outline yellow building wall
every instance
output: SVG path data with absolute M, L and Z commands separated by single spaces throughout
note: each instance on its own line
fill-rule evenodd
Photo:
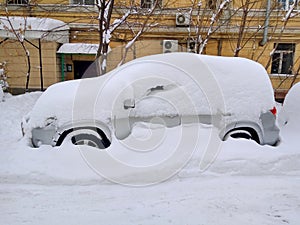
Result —
M 20 88 L 24 89 L 26 83 L 28 67 L 28 63 L 26 55 L 20 43 L 16 41 L 12 40 L 4 41 L 0 46 L 0 62 L 6 62 L 5 70 L 7 77 L 7 81 L 10 86 L 16 88 Z M 50 85 L 59 81 L 60 79 L 60 70 L 57 65 L 57 61 L 56 52 L 58 47 L 56 43 L 52 42 L 42 42 L 42 67 L 44 88 Z M 36 88 L 40 87 L 40 70 L 39 51 L 29 43 L 25 43 L 26 48 L 29 52 L 30 56 L 30 64 L 31 66 L 29 88 Z M 31 41 L 34 45 L 38 46 L 38 41 Z
M 65 71 L 65 80 L 73 80 L 74 78 L 74 61 L 95 61 L 96 59 L 95 55 L 76 55 L 64 54 L 64 59 L 65 65 L 70 65 L 72 67 L 72 71 Z M 95 75 L 96 77 L 96 74 Z
M 246 28 L 243 35 L 242 42 L 242 48 L 238 56 L 249 58 L 262 64 L 270 74 L 271 69 L 270 58 L 270 53 L 273 49 L 275 43 L 296 43 L 296 48 L 294 60 L 295 64 L 294 68 L 298 68 L 300 63 L 300 37 L 299 33 L 300 21 L 300 17 L 296 16 L 290 19 L 286 26 L 285 32 L 281 33 L 281 29 L 284 24 L 283 18 L 286 12 L 283 10 L 277 10 L 278 6 L 272 0 L 271 11 L 270 26 L 268 32 L 268 42 L 263 46 L 259 45 L 263 35 L 263 29 L 258 27 L 264 27 L 265 17 L 265 11 L 260 9 L 265 9 L 267 0 L 260 1 L 251 1 L 248 7 L 252 9 L 247 18 Z M 9 7 L 8 14 L 13 15 L 41 17 L 47 17 L 64 21 L 71 27 L 70 32 L 70 42 L 75 43 L 98 43 L 99 39 L 99 35 L 97 30 L 98 22 L 97 18 L 98 12 L 96 6 L 77 6 L 71 5 L 69 0 L 38 0 L 30 7 Z M 145 33 L 128 53 L 126 61 L 146 55 L 162 53 L 162 41 L 165 39 L 174 39 L 179 41 L 180 46 L 179 51 L 185 51 L 186 43 L 189 35 L 187 27 L 176 27 L 176 13 L 188 11 L 191 6 L 192 1 L 188 0 L 177 1 L 173 0 L 162 0 L 165 11 L 158 9 L 148 22 L 156 23 L 157 25 Z M 205 49 L 204 54 L 229 56 L 233 56 L 237 45 L 238 36 L 238 32 L 242 22 L 242 18 L 243 14 L 242 10 L 235 12 L 235 10 L 240 8 L 244 0 L 232 0 L 227 11 L 222 14 L 222 19 L 226 20 L 230 16 L 231 20 L 227 22 L 225 28 L 212 34 Z M 51 43 L 55 46 L 49 46 L 44 43 L 45 45 L 44 65 L 45 86 L 61 80 L 60 63 L 60 59 L 56 54 L 57 44 Z M 116 30 L 112 38 L 111 47 L 113 50 L 108 59 L 108 66 L 109 70 L 115 67 L 121 60 L 124 55 L 124 46 L 132 37 L 132 33 L 128 27 L 124 26 Z M 9 60 L 12 65 L 16 61 L 21 63 L 23 70 L 17 72 L 15 68 L 10 67 L 9 82 L 13 85 L 20 86 L 24 86 L 24 74 L 26 74 L 26 62 L 22 53 L 14 45 L 6 47 L 12 55 L 18 56 L 21 60 L 16 59 L 10 55 Z M 208 8 L 207 1 L 202 1 L 200 16 L 198 19 L 196 14 L 197 5 L 195 5 L 193 23 L 197 24 L 197 19 L 203 20 L 199 27 L 201 31 L 202 39 L 206 36 L 213 10 L 203 11 Z M 275 76 L 271 76 L 274 88 L 288 89 L 294 77 Z M 33 55 L 32 62 L 36 65 L 32 67 L 32 77 L 30 85 L 39 85 L 39 76 L 38 61 L 36 55 L 37 49 L 31 49 Z M 118 8 L 114 13 L 112 21 L 122 16 L 126 10 L 120 7 L 129 4 L 132 0 L 116 0 L 115 3 Z M 74 60 L 91 61 L 94 56 L 75 56 L 66 56 L 65 63 L 72 65 Z M 130 22 L 141 22 L 146 16 L 134 15 L 127 20 Z M 73 79 L 75 75 L 71 72 L 65 72 L 66 79 Z M 0 45 L 0 60 L 3 59 L 4 46 Z M 6 15 L 5 8 L 0 5 L 0 15 Z M 141 0 L 135 0 L 134 4 L 139 7 Z M 195 36 L 195 32 L 192 31 L 190 35 Z M 217 22 L 214 27 L 219 25 Z M 139 31 L 138 27 L 135 32 Z

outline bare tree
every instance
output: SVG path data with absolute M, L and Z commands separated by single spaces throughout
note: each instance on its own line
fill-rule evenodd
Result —
M 190 18 L 188 40 L 194 40 L 196 48 L 196 53 L 201 54 L 204 52 L 206 46 L 213 35 L 225 26 L 234 14 L 234 12 L 225 19 L 222 17 L 225 11 L 232 0 L 222 0 L 220 4 L 217 4 L 217 1 L 208 1 L 207 4 L 203 5 L 202 1 L 196 0 L 192 0 L 190 9 L 188 13 Z M 196 16 L 195 21 L 192 17 Z
M 259 16 L 259 10 L 262 6 L 262 1 L 254 0 L 241 0 L 239 5 L 235 5 L 235 9 L 230 9 L 232 15 L 228 17 L 226 22 L 221 23 L 222 27 L 223 35 L 232 47 L 232 52 L 233 56 L 238 57 L 243 49 L 251 42 L 255 43 L 255 41 L 258 35 L 264 28 L 264 26 L 260 25 L 257 19 Z M 250 58 L 253 56 L 249 55 L 248 57 Z
M 155 22 L 149 22 L 154 12 L 158 6 L 158 0 L 156 0 L 152 6 L 146 13 L 144 16 L 145 16 L 145 18 L 139 22 L 140 26 L 139 30 L 136 32 L 133 28 L 136 27 L 136 23 L 135 22 L 133 27 L 132 27 L 130 23 L 127 23 L 128 26 L 132 33 L 132 39 L 127 43 L 125 47 L 125 51 L 123 56 L 118 66 L 122 65 L 125 61 L 129 50 L 133 47 L 134 43 L 142 36 L 142 34 L 146 32 L 150 29 L 156 26 L 158 24 Z
M 113 32 L 122 24 L 123 24 L 130 15 L 132 12 L 133 8 L 131 6 L 128 10 L 120 19 L 115 21 L 111 24 L 111 20 L 114 8 L 115 2 L 114 0 L 96 0 L 96 5 L 99 13 L 98 14 L 99 28 L 98 26 L 99 34 L 99 46 L 96 57 L 101 59 L 100 60 L 101 66 L 100 70 L 100 74 L 105 74 L 107 69 L 107 56 L 109 49 L 109 45 Z
M 299 14 L 298 10 L 295 14 L 293 14 L 294 10 L 295 12 L 296 4 L 298 4 L 298 1 L 294 1 L 292 5 L 290 5 L 290 7 L 288 11 L 285 14 L 282 19 L 283 24 L 281 24 L 281 27 L 279 35 L 277 35 L 277 42 L 274 46 L 273 50 L 270 52 L 270 56 L 268 61 L 265 67 L 267 70 L 270 67 L 273 55 L 274 55 L 275 51 L 278 46 L 278 44 L 282 38 L 283 35 L 290 19 L 298 15 L 300 15 Z M 278 27 L 278 23 L 276 27 L 275 25 L 276 29 Z
M 271 51 L 270 51 L 268 60 L 265 65 L 266 70 L 269 70 L 272 64 L 278 62 L 282 59 L 276 57 L 276 51 L 284 38 L 286 31 L 287 26 L 294 17 L 299 16 L 299 12 L 296 8 L 299 0 L 296 0 L 291 3 L 293 4 L 288 5 L 288 10 L 280 10 L 277 16 L 278 20 L 276 20 L 276 24 L 274 24 L 272 29 L 269 35 L 269 41 L 276 40 Z M 287 89 L 291 87 L 298 81 L 300 69 L 300 57 L 295 59 L 291 59 L 293 61 L 288 69 L 289 71 L 286 75 L 278 72 L 278 76 L 273 75 L 279 80 L 278 84 L 274 88 L 276 91 L 282 89 Z M 277 5 L 274 7 L 283 7 Z M 260 56 L 264 53 L 262 52 Z
M 213 39 L 218 40 L 218 54 L 222 56 L 222 40 L 231 48 L 227 48 L 226 55 L 238 56 L 242 55 L 252 59 L 261 63 L 265 66 L 266 70 L 269 70 L 274 61 L 275 54 L 279 44 L 286 42 L 285 37 L 287 34 L 290 21 L 295 21 L 292 19 L 299 15 L 299 11 L 295 9 L 299 3 L 299 0 L 295 0 L 283 9 L 281 5 L 276 1 L 267 0 L 266 2 L 255 0 L 243 0 L 236 2 L 221 0 L 219 5 L 214 0 L 206 1 L 206 5 L 202 4 L 203 1 L 191 0 L 190 17 L 189 35 L 188 39 L 194 40 L 197 45 L 196 52 L 200 54 L 204 53 L 206 45 Z M 298 79 L 300 68 L 300 60 L 298 56 L 291 65 L 289 74 L 278 74 L 279 83 L 274 89 L 293 85 Z M 274 43 L 271 51 L 270 49 L 270 43 Z M 231 3 L 235 5 L 231 9 Z M 247 48 L 247 52 L 242 51 Z M 251 46 L 252 52 L 249 51 Z
M 27 28 L 27 20 L 26 16 L 22 17 L 24 18 L 24 22 L 18 25 L 20 26 L 16 28 L 11 19 L 9 15 L 9 13 L 7 7 L 6 8 L 6 21 L 2 21 L 3 25 L 4 28 L 14 36 L 14 37 L 21 46 L 25 55 L 27 64 L 27 69 L 26 78 L 25 91 L 27 92 L 29 88 L 30 75 L 31 71 L 31 66 L 30 53 L 25 43 L 25 32 Z M 0 22 L 1 24 L 1 20 Z
M 107 57 L 109 48 L 109 44 L 112 36 L 115 31 L 122 25 L 127 25 L 127 29 L 131 31 L 132 35 L 132 39 L 128 41 L 125 47 L 125 51 L 124 56 L 120 61 L 119 65 L 123 64 L 126 58 L 128 51 L 133 45 L 143 34 L 156 25 L 154 22 L 150 23 L 149 22 L 150 19 L 155 10 L 158 6 L 158 0 L 156 0 L 150 9 L 142 13 L 143 18 L 138 16 L 132 23 L 127 21 L 130 16 L 133 15 L 137 16 L 140 13 L 135 4 L 135 1 L 130 1 L 130 5 L 127 7 L 127 11 L 120 16 L 120 18 L 112 22 L 112 14 L 116 12 L 115 7 L 115 0 L 97 0 L 96 3 L 98 11 L 98 17 L 99 25 L 98 23 L 99 37 L 99 47 L 97 53 L 97 58 L 100 58 L 100 63 L 101 67 L 100 70 L 100 74 L 105 74 L 107 70 Z M 138 31 L 136 31 L 136 27 L 139 27 Z

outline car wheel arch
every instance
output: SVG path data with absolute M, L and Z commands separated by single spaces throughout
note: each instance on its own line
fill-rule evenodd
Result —
M 262 144 L 263 144 L 263 132 L 259 125 L 253 122 L 244 122 L 240 123 L 240 121 L 237 125 L 237 123 L 230 124 L 224 128 L 220 134 L 221 139 L 224 141 L 226 140 L 231 132 L 236 132 L 241 131 L 241 133 L 246 132 L 250 133 L 251 135 L 251 139 L 255 140 L 257 143 Z
M 106 124 L 97 122 L 98 123 L 91 124 L 85 123 L 77 124 L 79 123 L 69 124 L 62 127 L 56 132 L 56 136 L 54 137 L 55 143 L 56 146 L 60 146 L 68 135 L 72 135 L 72 133 L 76 133 L 80 134 L 82 130 L 83 132 L 81 133 L 88 133 L 92 132 L 97 133 L 106 144 L 104 144 L 108 147 L 111 143 L 111 132 L 109 128 Z

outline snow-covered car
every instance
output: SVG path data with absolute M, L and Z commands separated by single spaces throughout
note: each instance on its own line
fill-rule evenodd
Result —
M 293 85 L 293 86 L 289 91 L 287 94 L 283 103 L 283 106 L 279 114 L 279 118 L 278 118 L 280 127 L 281 126 L 283 126 L 289 123 L 295 123 L 297 120 L 298 122 L 300 107 L 299 101 L 300 97 L 300 82 Z
M 31 139 L 33 146 L 37 147 L 46 144 L 59 147 L 68 135 L 75 145 L 88 145 L 103 149 L 109 147 L 113 138 L 124 139 L 130 135 L 133 127 L 137 122 L 154 123 L 162 124 L 167 127 L 181 126 L 187 123 L 196 123 L 207 124 L 217 128 L 220 138 L 225 141 L 228 137 L 253 139 L 260 144 L 276 145 L 279 140 L 279 130 L 276 125 L 276 110 L 272 86 L 266 71 L 260 64 L 244 58 L 210 56 L 187 53 L 171 53 L 143 57 L 132 61 L 102 76 L 91 78 L 63 82 L 50 86 L 38 100 L 30 113 L 23 119 L 22 126 L 25 135 Z

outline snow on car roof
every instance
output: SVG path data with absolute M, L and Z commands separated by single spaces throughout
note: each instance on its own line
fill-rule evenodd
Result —
M 253 84 L 258 85 L 263 82 L 264 89 L 272 90 L 271 86 L 265 84 L 271 84 L 266 71 L 262 65 L 258 63 L 248 59 L 239 57 L 228 57 L 220 56 L 202 55 L 190 53 L 177 52 L 177 53 L 162 54 L 154 55 L 143 57 L 129 63 L 133 63 L 137 61 L 143 61 L 150 60 L 163 62 L 175 65 L 183 69 L 190 74 L 199 77 L 199 76 L 205 78 L 208 74 L 212 75 L 219 81 L 225 80 L 228 83 L 236 84 L 234 83 L 244 83 L 249 85 Z M 208 69 L 207 73 L 202 73 L 204 68 Z
M 57 117 L 62 122 L 72 118 L 73 103 L 80 101 L 78 113 L 79 117 L 83 119 L 88 117 L 89 113 L 95 112 L 99 120 L 106 121 L 108 116 L 115 105 L 122 109 L 124 100 L 129 99 L 144 100 L 136 105 L 136 115 L 148 116 L 158 112 L 163 115 L 170 115 L 174 110 L 166 105 L 170 102 L 178 106 L 183 114 L 191 114 L 190 102 L 194 104 L 197 113 L 220 113 L 225 115 L 229 113 L 245 120 L 257 121 L 260 114 L 273 108 L 275 103 L 271 84 L 267 74 L 263 67 L 259 64 L 250 60 L 239 58 L 208 56 L 186 53 L 170 53 L 145 57 L 131 61 L 103 76 L 93 78 L 64 82 L 50 86 L 37 103 L 32 112 L 35 118 L 32 126 L 41 126 L 45 121 L 45 117 Z M 160 99 L 168 99 L 168 101 L 153 102 L 156 95 Z M 192 100 L 188 102 L 179 97 L 183 94 Z M 147 92 L 154 90 L 150 96 Z M 85 110 L 91 106 L 93 110 Z M 163 91 L 158 90 L 161 85 Z M 95 102 L 90 102 L 92 98 Z
M 258 116 L 262 111 L 266 111 L 274 107 L 275 101 L 271 82 L 266 71 L 262 65 L 258 63 L 248 59 L 237 57 L 232 57 L 212 56 L 178 52 L 176 53 L 161 54 L 143 57 L 128 63 L 128 65 L 137 65 L 139 63 L 144 63 L 145 70 L 141 65 L 138 72 L 136 70 L 136 66 L 129 70 L 128 73 L 147 73 L 146 63 L 152 62 L 155 67 L 155 70 L 168 72 L 165 68 L 169 66 L 176 67 L 184 73 L 190 76 L 203 90 L 211 102 L 219 102 L 218 105 L 222 104 L 220 97 L 226 100 L 226 108 L 230 111 L 232 106 L 237 111 L 245 111 L 237 109 L 240 108 L 245 107 L 245 104 L 251 105 L 258 111 L 255 112 Z M 170 69 L 168 78 L 179 79 Z

